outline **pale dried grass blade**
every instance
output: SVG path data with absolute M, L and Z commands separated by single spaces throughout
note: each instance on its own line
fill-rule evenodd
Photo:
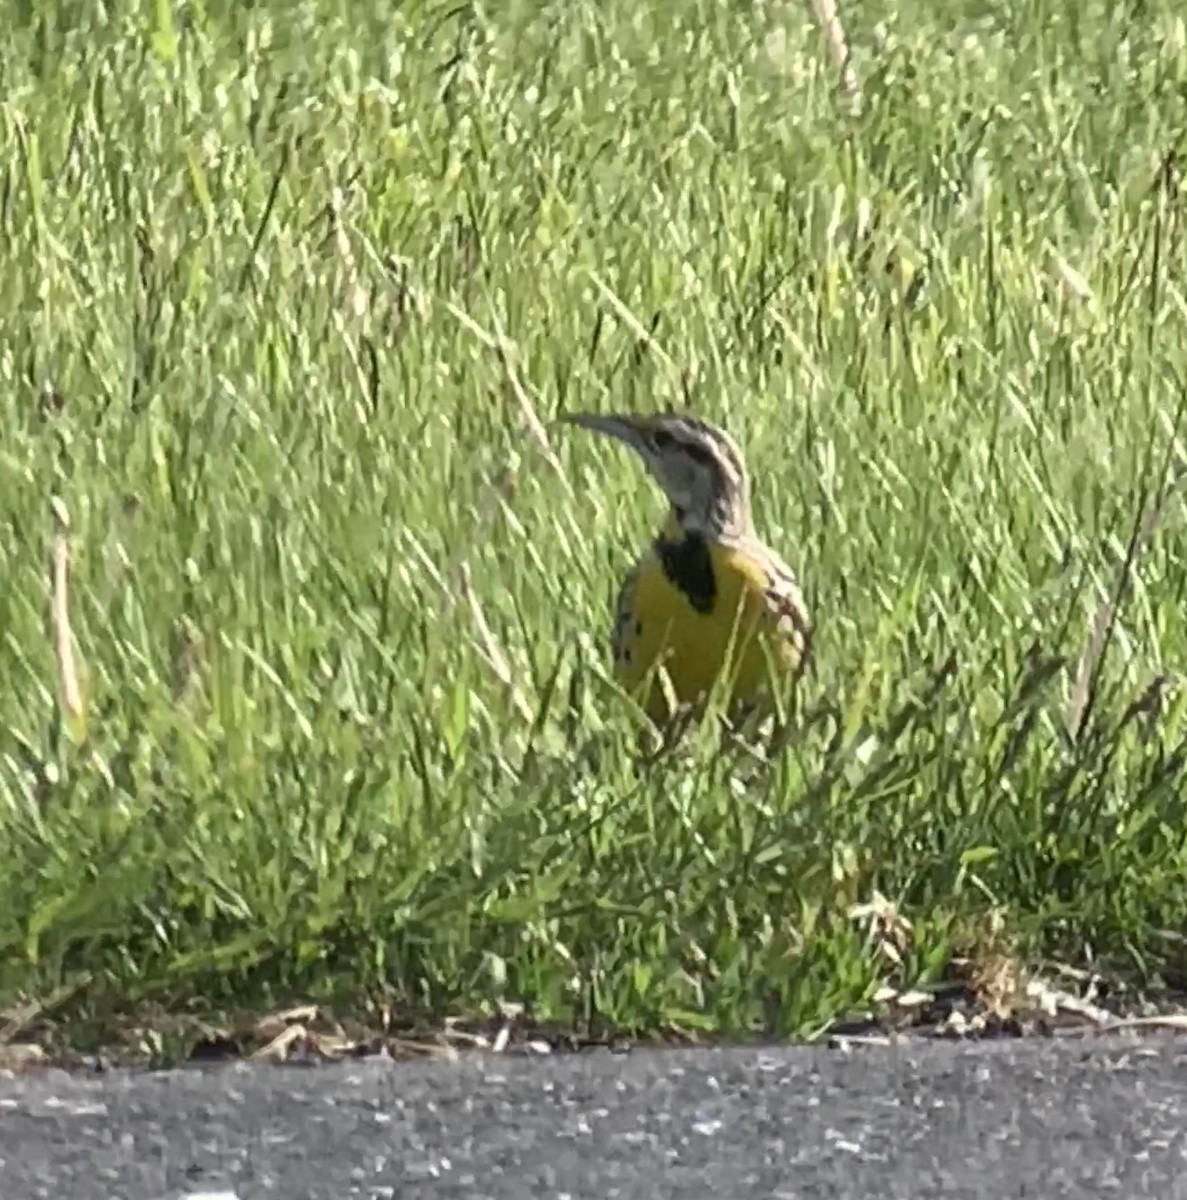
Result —
M 51 613 L 60 701 L 65 725 L 72 735 L 80 741 L 85 732 L 85 707 L 69 612 L 69 540 L 70 520 L 67 508 L 59 497 L 53 497 L 51 503 L 54 525 L 51 561 Z
M 809 10 L 821 29 L 825 39 L 831 61 L 838 72 L 841 90 L 848 95 L 858 95 L 859 89 L 856 74 L 852 66 L 848 41 L 837 7 L 836 0 L 809 0 Z

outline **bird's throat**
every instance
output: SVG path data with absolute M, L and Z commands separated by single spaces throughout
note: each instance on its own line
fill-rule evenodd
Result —
M 681 530 L 673 520 L 655 540 L 654 546 L 666 578 L 683 594 L 695 611 L 707 614 L 713 610 L 717 588 L 709 545 L 703 536 Z

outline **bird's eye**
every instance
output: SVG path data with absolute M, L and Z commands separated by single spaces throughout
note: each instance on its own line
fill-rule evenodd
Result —
M 704 446 L 698 443 L 691 443 L 685 447 L 686 452 L 692 460 L 702 465 L 709 465 L 714 461 L 714 457 L 711 451 Z
M 662 450 L 669 448 L 673 443 L 673 438 L 671 434 L 666 431 L 661 429 L 653 432 L 652 437 L 652 443 L 655 449 Z

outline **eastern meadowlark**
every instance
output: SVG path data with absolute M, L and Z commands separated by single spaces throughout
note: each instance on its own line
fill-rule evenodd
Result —
M 658 724 L 699 703 L 721 680 L 729 709 L 751 705 L 765 692 L 771 668 L 799 673 L 807 660 L 810 623 L 801 591 L 790 567 L 755 534 L 750 510 L 748 474 L 737 446 L 723 430 L 687 414 L 611 414 L 567 413 L 560 419 L 615 438 L 637 451 L 671 504 L 666 523 L 624 579 L 618 596 L 611 640 L 616 675 Z

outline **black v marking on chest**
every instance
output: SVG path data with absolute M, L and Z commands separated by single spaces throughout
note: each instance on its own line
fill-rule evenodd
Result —
M 681 591 L 695 610 L 706 614 L 712 611 L 717 591 L 709 547 L 704 538 L 693 533 L 677 540 L 660 537 L 656 538 L 654 546 L 665 575 L 676 588 Z

